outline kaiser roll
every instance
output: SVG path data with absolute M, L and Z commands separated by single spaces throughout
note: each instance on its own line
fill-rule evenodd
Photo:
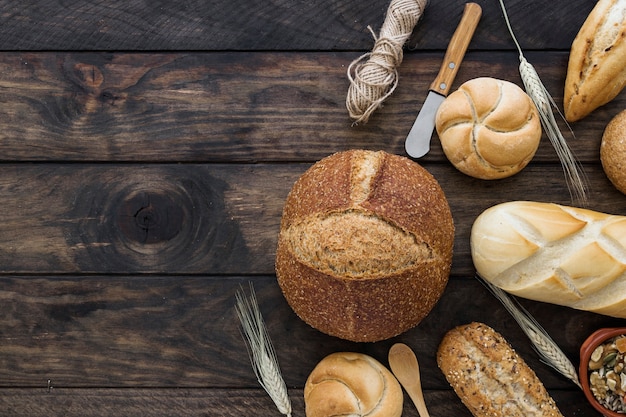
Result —
M 328 356 L 318 363 L 307 379 L 304 390 L 305 410 L 307 417 L 339 417 L 343 416 L 362 417 L 400 417 L 403 409 L 403 392 L 398 382 L 391 372 L 375 359 L 365 354 L 348 352 L 338 352 Z
M 626 109 L 613 117 L 606 127 L 602 137 L 600 151 L 601 163 L 606 175 L 615 187 L 626 195 Z
M 445 155 L 456 168 L 467 175 L 481 179 L 499 179 L 511 176 L 522 170 L 532 159 L 539 145 L 542 133 L 541 123 L 537 109 L 528 95 L 518 86 L 510 82 L 487 77 L 482 77 L 467 81 L 445 99 L 439 108 L 436 117 L 436 127 Z
M 444 194 L 437 181 L 421 166 L 407 158 L 380 151 L 351 150 L 334 154 L 314 164 L 296 181 L 285 202 L 281 224 L 276 257 L 276 271 L 279 284 L 287 301 L 299 317 L 313 327 L 327 334 L 358 342 L 378 341 L 397 335 L 417 325 L 430 311 L 442 295 L 449 277 L 454 239 L 454 227 L 451 212 Z

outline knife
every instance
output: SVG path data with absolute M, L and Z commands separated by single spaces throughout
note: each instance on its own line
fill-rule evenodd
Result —
M 445 54 L 442 65 L 437 76 L 430 86 L 427 97 L 405 141 L 405 148 L 408 155 L 414 158 L 420 158 L 429 152 L 431 138 L 435 125 L 435 118 L 438 108 L 447 96 L 472 37 L 482 14 L 482 8 L 476 3 L 466 3 L 462 17 L 451 39 Z

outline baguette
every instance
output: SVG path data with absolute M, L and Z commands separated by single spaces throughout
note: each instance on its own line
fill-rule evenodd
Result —
M 569 59 L 564 90 L 564 112 L 567 121 L 572 122 L 582 119 L 594 110 L 614 99 L 620 92 L 626 84 L 626 16 L 626 0 L 599 0 L 590 13 L 580 29 L 572 44 Z
M 485 324 L 475 322 L 451 329 L 444 337 L 437 351 L 437 362 L 444 375 L 463 403 L 475 417 L 555 417 L 563 416 L 543 385 L 534 372 L 499 333 Z
M 620 318 L 626 318 L 626 217 L 602 213 L 590 210 L 547 203 L 515 201 L 497 205 L 485 210 L 475 221 L 472 227 L 470 241 L 472 259 L 477 272 L 481 277 L 508 292 L 524 298 L 551 303 Z

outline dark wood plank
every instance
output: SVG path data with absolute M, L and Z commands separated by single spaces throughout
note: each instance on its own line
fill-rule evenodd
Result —
M 35 415 L 57 415 L 67 417 L 92 417 L 106 415 L 122 415 L 130 417 L 143 416 L 148 409 L 150 417 L 187 417 L 191 415 L 199 415 L 233 417 L 249 414 L 272 416 L 281 416 L 268 397 L 258 390 L 182 389 L 83 389 L 77 390 L 56 388 L 49 392 L 45 389 L 33 390 L 16 389 L 0 390 L 0 406 L 14 417 L 31 417 Z M 424 396 L 431 415 L 453 415 L 461 417 L 471 417 L 471 413 L 463 406 L 452 391 L 427 391 Z M 579 392 L 566 392 L 556 391 L 551 393 L 564 415 L 569 416 L 597 416 L 595 412 Z M 304 416 L 304 403 L 302 390 L 289 390 L 294 417 Z M 403 417 L 418 417 L 418 412 L 405 394 Z
M 262 312 L 275 347 L 283 376 L 289 388 L 302 388 L 310 372 L 323 357 L 337 351 L 364 352 L 387 365 L 387 353 L 393 343 L 400 341 L 412 346 L 419 358 L 423 384 L 426 389 L 444 390 L 450 388 L 436 365 L 435 352 L 445 332 L 455 326 L 475 321 L 486 323 L 502 333 L 550 390 L 573 390 L 575 385 L 539 361 L 526 336 L 494 297 L 476 280 L 470 277 L 453 277 L 438 304 L 418 326 L 397 337 L 377 343 L 353 343 L 322 334 L 299 319 L 288 306 L 273 276 L 239 277 L 230 278 L 211 276 L 185 277 L 156 276 L 150 277 L 26 277 L 0 277 L 0 309 L 3 319 L 0 323 L 0 398 L 4 389 L 15 387 L 42 389 L 49 379 L 56 388 L 158 388 L 163 387 L 255 389 L 259 386 L 250 364 L 234 309 L 234 293 L 241 286 L 253 282 Z M 521 300 L 527 308 L 546 329 L 577 366 L 579 347 L 586 337 L 599 327 L 615 326 L 619 320 L 548 304 Z
M 185 50 L 368 50 L 374 45 L 367 25 L 379 30 L 390 1 L 374 0 L 356 2 L 345 0 L 302 1 L 274 0 L 265 2 L 188 0 L 183 2 L 155 1 L 149 3 L 136 0 L 108 2 L 79 0 L 68 4 L 57 0 L 38 1 L 36 6 L 16 0 L 3 1 L 0 11 L 0 50 L 122 50 L 145 51 Z M 551 2 L 508 0 L 506 4 L 517 35 L 524 48 L 568 49 L 584 18 L 594 4 L 594 0 L 558 1 Z M 449 0 L 430 4 L 407 46 L 411 48 L 444 50 L 463 10 L 464 0 Z M 483 14 L 473 47 L 484 49 L 514 48 L 510 36 L 506 30 L 498 1 L 477 0 L 483 8 Z
M 404 141 L 440 65 L 442 53 L 408 53 L 399 73 L 399 87 L 365 125 L 353 126 L 344 105 L 349 83 L 345 70 L 357 53 L 258 53 L 242 54 L 220 53 L 132 54 L 116 53 L 0 53 L 0 123 L 3 127 L 0 137 L 0 154 L 5 161 L 106 161 L 199 162 L 315 161 L 332 152 L 351 148 L 384 149 L 404 156 Z M 626 94 L 621 94 L 612 102 L 572 126 L 576 137 L 572 137 L 563 129 L 572 149 L 581 161 L 597 161 L 602 133 L 611 118 L 626 106 Z M 458 74 L 454 88 L 473 77 L 488 76 L 508 80 L 521 86 L 516 52 L 484 53 L 469 53 Z M 568 55 L 562 52 L 531 53 L 528 57 L 557 103 L 561 105 Z M 535 161 L 556 161 L 555 153 L 545 134 Z M 432 151 L 423 160 L 446 161 L 435 133 Z
M 212 164 L 154 165 L 64 164 L 0 165 L 0 199 L 3 203 L 0 213 L 0 273 L 81 273 L 274 274 L 274 256 L 283 203 L 294 182 L 311 164 Z M 453 274 L 470 274 L 474 272 L 469 253 L 469 235 L 472 223 L 483 210 L 495 204 L 510 200 L 530 200 L 572 204 L 560 165 L 532 164 L 515 176 L 499 181 L 477 180 L 462 174 L 449 163 L 426 163 L 422 164 L 439 181 L 449 201 L 456 226 L 455 256 Z M 626 199 L 609 182 L 598 164 L 585 166 L 590 182 L 590 208 L 609 213 L 626 215 Z

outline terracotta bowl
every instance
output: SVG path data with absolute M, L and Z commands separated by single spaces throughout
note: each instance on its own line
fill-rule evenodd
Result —
M 587 368 L 591 355 L 597 346 L 601 344 L 605 341 L 619 335 L 626 334 L 626 327 L 622 327 L 618 328 L 606 328 L 598 330 L 589 336 L 582 345 L 580 351 L 579 379 L 585 395 L 587 399 L 594 408 L 605 416 L 610 417 L 624 417 L 624 414 L 619 413 L 608 410 L 597 401 L 590 389 L 589 382 L 589 376 Z

